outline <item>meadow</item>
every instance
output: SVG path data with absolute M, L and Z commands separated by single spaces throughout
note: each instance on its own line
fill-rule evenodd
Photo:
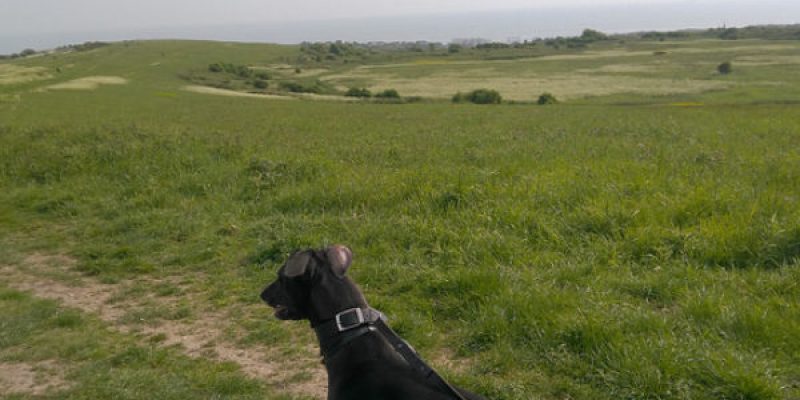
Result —
M 0 379 L 29 374 L 29 385 L 0 393 L 3 399 L 319 398 L 323 390 L 313 335 L 304 324 L 275 321 L 257 295 L 293 249 L 347 243 L 356 255 L 351 273 L 373 305 L 388 315 L 392 326 L 450 380 L 494 399 L 791 399 L 800 397 L 800 113 L 800 44 L 796 41 L 705 41 L 618 44 L 492 61 L 477 51 L 431 61 L 427 54 L 288 69 L 301 50 L 291 46 L 175 41 L 125 42 L 87 51 L 47 54 L 0 63 Z M 235 80 L 222 96 L 185 89 L 205 79 L 219 79 L 206 67 L 218 62 L 246 65 L 272 72 L 273 78 L 320 80 L 333 91 L 358 84 L 376 90 L 391 88 L 423 100 L 407 104 L 331 101 L 327 98 L 264 95 Z M 482 84 L 517 103 L 486 106 L 449 103 L 450 95 Z M 532 104 L 541 91 L 552 91 L 562 103 L 543 107 Z M 733 59 L 734 73 L 720 77 L 715 65 Z

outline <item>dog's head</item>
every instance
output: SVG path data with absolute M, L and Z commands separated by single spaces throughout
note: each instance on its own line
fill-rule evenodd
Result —
M 352 262 L 352 251 L 343 245 L 334 245 L 320 250 L 311 249 L 295 252 L 278 271 L 278 278 L 261 292 L 261 298 L 270 306 L 274 308 L 276 317 L 283 320 L 296 320 L 309 319 L 313 325 L 333 318 L 337 313 L 350 308 L 367 307 L 366 301 L 355 283 L 345 275 Z

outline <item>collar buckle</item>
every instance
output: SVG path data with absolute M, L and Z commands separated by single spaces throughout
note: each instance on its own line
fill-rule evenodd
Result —
M 339 313 L 335 316 L 336 325 L 338 332 L 344 332 L 358 327 L 365 324 L 366 320 L 365 320 L 363 311 L 359 308 L 350 308 L 352 309 L 345 310 Z

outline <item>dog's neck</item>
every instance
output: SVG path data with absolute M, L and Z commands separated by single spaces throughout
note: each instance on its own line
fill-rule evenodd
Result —
M 353 341 L 364 335 L 375 331 L 374 324 L 381 319 L 386 319 L 381 312 L 368 307 L 358 307 L 345 310 L 338 313 L 331 319 L 313 326 L 320 345 L 321 354 L 325 360 L 329 360 L 348 344 Z

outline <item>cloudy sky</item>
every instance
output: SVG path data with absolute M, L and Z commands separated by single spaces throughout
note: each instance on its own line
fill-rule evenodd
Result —
M 517 32 L 513 19 L 514 15 L 530 18 L 526 26 L 548 26 L 535 34 L 569 34 L 586 24 L 614 32 L 645 28 L 667 29 L 772 23 L 800 23 L 800 0 L 293 0 L 0 0 L 0 52 L 23 45 L 37 48 L 66 41 L 135 39 L 161 37 L 289 42 L 296 40 L 317 40 L 333 36 L 349 40 L 399 40 L 420 39 L 447 40 L 447 36 L 456 37 L 473 36 L 472 29 L 494 24 L 494 28 L 474 34 L 492 35 L 495 40 L 509 36 L 528 36 L 531 31 Z M 357 32 L 349 30 L 354 24 L 326 25 L 318 21 L 354 19 L 371 20 L 372 26 L 361 24 L 363 28 Z M 272 31 L 221 29 L 215 31 L 207 27 L 241 25 L 258 24 L 272 27 Z M 386 30 L 391 18 L 404 18 L 403 29 Z M 462 15 L 484 13 L 482 21 L 476 17 L 468 23 Z M 508 10 L 525 10 L 529 14 L 513 12 Z
M 98 30 L 128 28 L 269 22 L 349 18 L 419 14 L 429 14 L 574 6 L 596 6 L 604 4 L 654 4 L 676 2 L 676 0 L 333 0 L 297 0 L 293 1 L 255 0 L 0 0 L 0 37 L 30 33 L 65 32 L 91 29 Z M 720 0 L 699 0 L 690 3 L 720 3 Z M 756 5 L 760 1 L 750 1 Z

